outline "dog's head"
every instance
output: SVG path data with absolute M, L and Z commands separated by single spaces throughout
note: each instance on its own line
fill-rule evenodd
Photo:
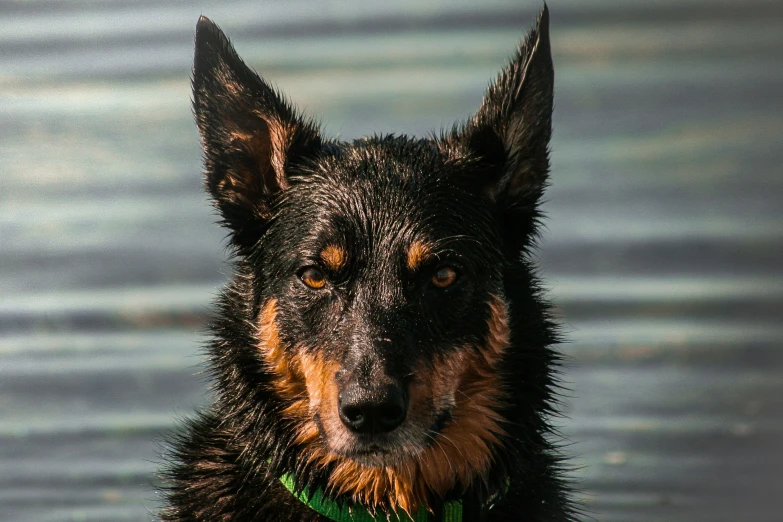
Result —
M 232 237 L 244 289 L 233 297 L 234 305 L 247 311 L 246 332 L 252 342 L 243 344 L 224 332 L 224 380 L 245 403 L 259 387 L 274 411 L 310 464 L 330 469 L 333 487 L 347 494 L 380 487 L 365 483 L 387 479 L 401 491 L 405 485 L 441 493 L 483 474 L 493 460 L 493 449 L 505 432 L 504 403 L 507 399 L 503 363 L 513 341 L 506 287 L 510 280 L 529 284 L 529 270 L 522 254 L 534 236 L 538 202 L 547 179 L 553 81 L 546 9 L 514 58 L 489 89 L 480 109 L 468 123 L 436 138 L 375 137 L 344 144 L 326 139 L 312 121 L 305 118 L 242 62 L 221 31 L 205 18 L 198 25 L 193 83 L 194 109 L 204 144 L 207 187 Z M 415 504 L 415 494 L 399 503 Z

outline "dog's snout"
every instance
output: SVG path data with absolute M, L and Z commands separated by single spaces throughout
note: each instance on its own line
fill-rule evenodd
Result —
M 365 387 L 354 381 L 342 389 L 338 396 L 338 402 L 339 414 L 342 421 L 351 431 L 363 434 L 377 434 L 389 432 L 398 427 L 404 420 L 407 414 L 408 402 L 407 395 L 401 385 L 396 383 Z

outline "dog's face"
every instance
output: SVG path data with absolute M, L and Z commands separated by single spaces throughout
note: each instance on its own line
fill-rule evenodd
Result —
M 477 115 L 463 127 L 435 139 L 379 137 L 347 144 L 328 141 L 239 59 L 219 29 L 204 18 L 198 28 L 194 74 L 194 107 L 204 146 L 208 188 L 221 213 L 253 291 L 245 299 L 253 311 L 253 369 L 244 369 L 277 397 L 281 421 L 292 427 L 296 444 L 310 449 L 310 459 L 317 463 L 376 468 L 410 465 L 414 459 L 422 470 L 442 455 L 469 476 L 490 463 L 493 445 L 504 432 L 502 358 L 511 341 L 504 282 L 516 271 L 527 270 L 520 259 L 534 232 L 537 204 L 547 177 L 553 79 L 546 10 L 517 55 L 489 91 Z
M 463 363 L 485 344 L 490 305 L 502 295 L 502 243 L 490 203 L 480 197 L 471 169 L 452 164 L 432 142 L 395 139 L 367 140 L 320 157 L 300 178 L 295 178 L 276 210 L 258 253 L 258 276 L 264 287 L 261 307 L 266 329 L 274 323 L 289 359 L 296 362 L 308 388 L 308 409 L 330 451 L 369 465 L 392 464 L 429 446 L 453 415 Z

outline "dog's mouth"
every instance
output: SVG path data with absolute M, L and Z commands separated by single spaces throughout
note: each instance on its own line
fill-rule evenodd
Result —
M 330 452 L 355 462 L 363 466 L 376 467 L 394 465 L 409 457 L 414 455 L 423 449 L 423 445 L 405 434 L 408 431 L 404 425 L 393 432 L 373 435 L 365 434 L 353 434 L 343 430 L 339 433 L 333 433 L 328 434 L 322 430 L 321 434 Z
M 376 434 L 352 434 L 343 432 L 339 437 L 325 437 L 330 450 L 335 454 L 353 461 L 363 466 L 374 467 L 393 466 L 419 454 L 432 445 L 437 444 L 437 439 L 443 429 L 452 417 L 450 409 L 437 415 L 434 421 L 423 426 L 415 420 L 410 419 L 393 431 L 388 433 Z
M 375 467 L 393 464 L 399 460 L 401 456 L 397 454 L 394 450 L 374 444 L 357 448 L 351 451 L 346 452 L 344 456 L 358 463 L 366 466 Z
M 379 467 L 395 465 L 421 451 L 421 449 L 413 447 L 404 447 L 400 445 L 392 444 L 379 444 L 375 443 L 367 445 L 359 443 L 360 444 L 351 444 L 349 448 L 333 449 L 336 453 L 357 463 L 363 466 L 372 467 Z

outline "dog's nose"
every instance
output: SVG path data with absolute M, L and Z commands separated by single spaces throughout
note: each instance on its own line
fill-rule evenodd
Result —
M 356 381 L 345 387 L 338 395 L 338 402 L 339 414 L 342 421 L 351 431 L 364 434 L 374 434 L 390 432 L 400 425 L 406 417 L 408 404 L 407 395 L 399 384 L 390 384 L 367 388 L 360 386 Z

